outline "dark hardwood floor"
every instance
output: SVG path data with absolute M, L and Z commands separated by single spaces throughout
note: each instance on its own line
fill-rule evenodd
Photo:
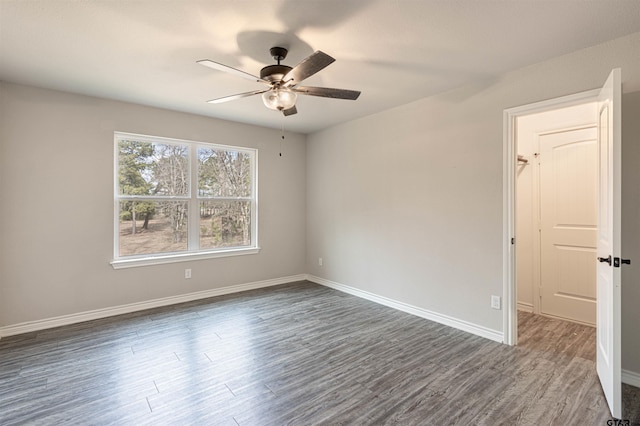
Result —
M 305 281 L 10 337 L 0 339 L 0 424 L 77 425 L 302 425 L 315 424 L 338 425 L 398 424 L 405 425 L 514 425 L 606 425 L 610 416 L 594 370 L 594 329 L 525 314 L 520 319 L 520 345 L 510 347 Z M 639 405 L 637 389 L 625 386 L 626 405 Z M 636 412 L 625 406 L 625 415 L 636 416 L 630 422 L 640 422 L 640 406 Z

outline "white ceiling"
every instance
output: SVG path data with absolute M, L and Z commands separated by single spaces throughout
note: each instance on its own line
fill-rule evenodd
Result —
M 274 63 L 267 50 L 274 45 L 290 48 L 289 56 L 283 63 L 293 66 L 317 49 L 336 57 L 336 62 L 305 81 L 305 85 L 334 87 L 363 91 L 357 102 L 300 95 L 297 105 L 299 114 L 283 119 L 287 130 L 308 133 L 468 84 L 489 84 L 505 72 L 632 33 L 640 31 L 640 0 L 285 0 L 0 0 L 0 80 L 126 101 L 277 128 L 282 125 L 281 115 L 264 107 L 259 95 L 221 104 L 207 104 L 205 100 L 263 88 L 260 84 L 196 64 L 196 60 L 208 58 L 255 74 L 265 65 Z

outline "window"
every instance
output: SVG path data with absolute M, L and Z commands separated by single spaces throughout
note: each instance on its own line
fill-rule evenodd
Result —
M 214 257 L 257 252 L 256 211 L 256 150 L 250 149 L 115 132 L 115 234 L 114 267 L 137 266 L 206 257 Z

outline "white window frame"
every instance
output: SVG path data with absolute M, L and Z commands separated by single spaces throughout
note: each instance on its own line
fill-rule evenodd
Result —
M 114 269 L 126 268 L 225 257 L 241 255 L 256 254 L 261 250 L 258 244 L 258 149 L 194 141 L 121 132 L 114 132 L 114 252 L 114 256 L 110 263 Z M 121 196 L 118 192 L 118 159 L 119 153 L 118 144 L 120 140 L 133 140 L 144 142 L 185 145 L 189 145 L 189 197 L 170 197 L 166 196 L 150 197 Z M 127 199 L 134 200 L 165 200 L 170 199 L 188 201 L 188 212 L 187 251 L 148 254 L 125 256 L 119 256 L 119 229 L 120 201 Z M 249 154 L 251 161 L 252 187 L 252 197 L 242 198 L 230 197 L 198 197 L 198 160 L 197 151 L 199 147 L 240 152 Z M 251 244 L 247 246 L 210 249 L 199 249 L 199 222 L 200 209 L 199 202 L 207 200 L 227 200 L 231 201 L 244 200 L 251 201 Z

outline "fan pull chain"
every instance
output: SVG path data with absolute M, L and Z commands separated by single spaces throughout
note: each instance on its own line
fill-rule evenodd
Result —
M 285 137 L 284 128 L 284 115 L 282 116 L 281 127 L 281 136 L 280 147 L 280 151 L 279 156 L 282 157 L 282 148 Z

